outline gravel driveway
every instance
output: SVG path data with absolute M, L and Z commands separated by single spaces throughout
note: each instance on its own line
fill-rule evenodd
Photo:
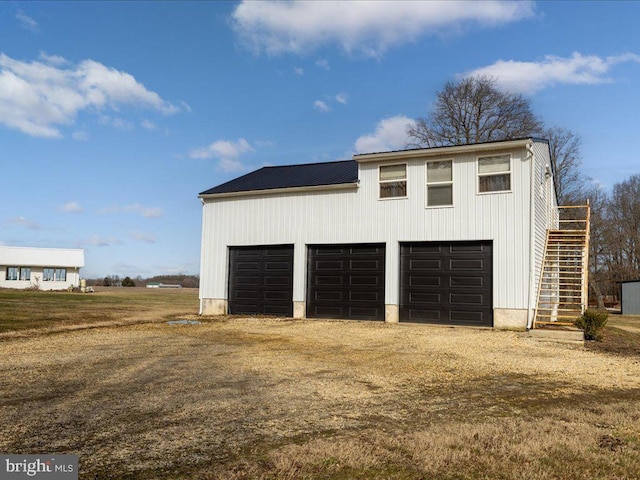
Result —
M 279 476 L 271 454 L 281 448 L 335 435 L 389 432 L 391 436 L 427 429 L 436 422 L 479 422 L 488 419 L 519 417 L 574 402 L 619 401 L 639 397 L 640 359 L 609 356 L 590 352 L 580 346 L 537 342 L 518 332 L 345 321 L 313 321 L 224 317 L 207 319 L 195 325 L 156 323 L 64 332 L 30 338 L 4 338 L 0 343 L 0 451 L 15 453 L 78 453 L 81 460 L 81 478 L 164 478 L 249 477 L 257 466 L 237 467 L 248 459 L 270 458 L 263 468 Z

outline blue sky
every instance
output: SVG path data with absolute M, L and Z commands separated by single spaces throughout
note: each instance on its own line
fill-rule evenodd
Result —
M 349 159 L 353 153 L 398 149 L 406 145 L 406 125 L 427 112 L 442 84 L 477 72 L 494 76 L 501 88 L 526 95 L 547 125 L 563 126 L 582 136 L 583 171 L 593 179 L 594 188 L 607 188 L 640 172 L 635 140 L 640 137 L 640 35 L 640 2 L 349 2 L 50 2 L 0 2 L 0 176 L 3 195 L 0 204 L 0 245 L 85 248 L 85 277 L 153 275 L 171 273 L 196 274 L 199 270 L 201 205 L 196 194 L 260 166 Z

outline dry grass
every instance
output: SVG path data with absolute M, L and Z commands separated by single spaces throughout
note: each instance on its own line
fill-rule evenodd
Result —
M 95 293 L 86 294 L 65 292 L 25 291 L 6 289 L 0 289 L 0 333 L 9 332 L 30 331 L 23 333 L 31 334 L 35 330 L 49 332 L 90 325 L 137 322 L 161 319 L 182 313 L 189 314 L 198 313 L 198 289 L 174 289 L 120 288 L 98 288 Z
M 132 478 L 288 479 L 636 479 L 640 470 L 640 358 L 590 351 L 581 347 L 539 343 L 513 332 L 358 322 L 296 321 L 285 319 L 208 318 L 200 325 L 167 325 L 165 303 L 153 296 L 157 307 L 129 306 L 123 296 L 119 301 L 130 320 L 139 307 L 151 323 L 58 332 L 47 335 L 0 336 L 0 451 L 12 453 L 79 453 L 82 479 Z M 176 295 L 169 303 L 193 302 L 194 298 L 178 300 L 185 292 Z

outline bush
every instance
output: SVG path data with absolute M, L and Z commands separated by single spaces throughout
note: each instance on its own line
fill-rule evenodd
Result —
M 602 338 L 602 331 L 606 324 L 608 319 L 608 312 L 603 310 L 587 309 L 575 322 L 575 326 L 584 331 L 585 340 L 595 340 L 600 341 Z

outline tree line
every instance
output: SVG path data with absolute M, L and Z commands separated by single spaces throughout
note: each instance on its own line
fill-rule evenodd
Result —
M 585 205 L 589 203 L 591 207 L 591 232 L 589 258 L 589 288 L 591 301 L 604 309 L 606 299 L 617 300 L 620 281 L 640 279 L 640 174 L 636 174 L 614 185 L 611 191 L 606 191 L 583 172 L 581 158 L 581 136 L 564 127 L 547 125 L 533 112 L 529 100 L 521 95 L 500 91 L 494 78 L 473 75 L 456 82 L 447 82 L 437 94 L 432 109 L 407 129 L 410 140 L 409 147 L 434 147 L 459 145 L 532 137 L 541 137 L 549 141 L 550 158 L 559 205 Z
M 109 275 L 102 278 L 87 279 L 87 286 L 124 287 L 144 287 L 149 284 L 160 283 L 167 285 L 179 285 L 184 288 L 199 288 L 199 276 L 195 275 L 188 275 L 180 274 L 178 275 L 160 275 L 142 279 L 139 275 L 133 278 L 126 276 L 122 278 L 118 275 Z

